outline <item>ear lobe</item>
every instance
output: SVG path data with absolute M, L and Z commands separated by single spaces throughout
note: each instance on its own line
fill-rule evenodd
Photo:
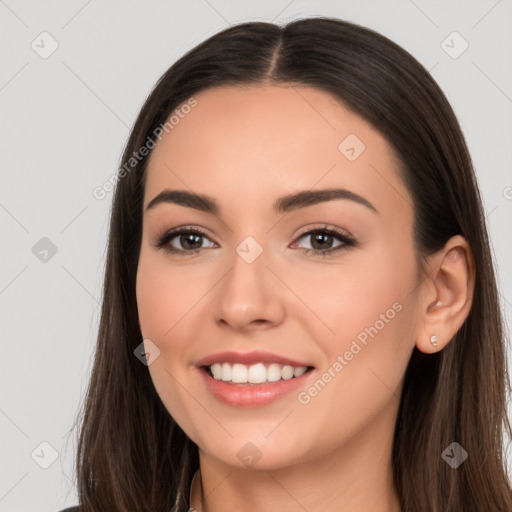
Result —
M 474 259 L 467 241 L 459 234 L 450 239 L 440 251 L 428 258 L 432 270 L 422 285 L 423 289 L 422 298 L 420 302 L 420 316 L 416 340 L 416 347 L 423 353 L 433 353 L 443 349 L 455 335 L 462 325 L 470 312 L 473 297 L 475 277 Z

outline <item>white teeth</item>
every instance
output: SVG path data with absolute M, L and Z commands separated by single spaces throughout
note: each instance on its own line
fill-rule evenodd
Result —
M 221 380 L 226 382 L 255 384 L 267 382 L 275 382 L 281 380 L 288 380 L 294 377 L 299 377 L 306 372 L 307 367 L 295 367 L 276 363 L 272 363 L 266 367 L 263 363 L 259 363 L 247 366 L 239 363 L 231 364 L 226 362 L 224 363 L 214 363 L 209 367 L 213 376 L 217 380 Z
M 288 380 L 292 378 L 294 373 L 294 368 L 291 366 L 284 366 L 282 370 L 282 378 L 286 380 Z
M 217 363 L 214 364 L 209 367 L 215 379 L 220 380 L 222 377 L 222 368 L 221 364 Z
M 254 383 L 261 383 L 266 382 L 266 368 L 262 363 L 258 363 L 250 366 L 249 365 L 248 374 L 245 382 Z
M 232 373 L 231 366 L 229 363 L 223 363 L 222 367 L 222 371 L 221 378 L 224 381 L 231 381 L 232 377 Z
M 294 377 L 299 377 L 304 374 L 307 368 L 305 367 L 299 367 L 294 369 L 294 374 L 293 372 Z
M 234 364 L 231 371 L 232 379 L 231 377 L 232 382 L 237 383 L 242 383 L 247 382 L 248 371 L 246 367 L 244 365 L 240 364 Z
M 279 381 L 281 378 L 281 365 L 280 365 L 276 363 L 271 363 L 267 369 L 267 380 L 271 382 Z

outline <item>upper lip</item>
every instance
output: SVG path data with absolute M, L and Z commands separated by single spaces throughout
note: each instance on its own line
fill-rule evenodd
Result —
M 209 366 L 215 363 L 222 363 L 226 362 L 231 364 L 238 363 L 249 365 L 257 363 L 275 363 L 283 365 L 288 365 L 296 367 L 308 367 L 313 365 L 282 356 L 265 351 L 258 350 L 244 353 L 240 352 L 228 351 L 213 354 L 205 357 L 197 362 L 197 366 Z

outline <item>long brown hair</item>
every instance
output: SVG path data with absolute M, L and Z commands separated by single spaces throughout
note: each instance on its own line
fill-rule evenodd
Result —
M 376 128 L 392 146 L 401 161 L 398 170 L 414 201 L 414 246 L 421 266 L 424 258 L 441 248 L 449 238 L 460 233 L 469 242 L 477 269 L 473 305 L 464 324 L 444 350 L 428 356 L 415 349 L 406 371 L 396 426 L 392 461 L 396 487 L 403 511 L 459 512 L 464 511 L 512 511 L 512 494 L 505 469 L 503 435 L 511 432 L 506 410 L 506 392 L 509 388 L 502 320 L 482 204 L 472 163 L 461 129 L 444 94 L 422 65 L 396 43 L 369 29 L 333 18 L 317 17 L 294 21 L 284 26 L 260 22 L 243 23 L 219 32 L 185 54 L 162 76 L 147 99 L 135 123 L 122 158 L 123 172 L 119 171 L 112 207 L 99 331 L 91 378 L 81 413 L 76 465 L 80 511 L 187 512 L 190 481 L 199 464 L 198 448 L 177 425 L 158 396 L 147 368 L 133 354 L 142 340 L 136 303 L 135 282 L 141 240 L 144 179 L 148 156 L 130 161 L 176 108 L 204 88 L 224 85 L 295 84 L 315 87 L 333 95 Z M 468 458 L 455 470 L 442 459 L 442 452 L 453 442 L 458 442 L 468 453 Z

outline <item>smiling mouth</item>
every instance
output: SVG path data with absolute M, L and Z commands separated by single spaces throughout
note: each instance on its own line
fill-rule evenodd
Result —
M 237 363 L 216 363 L 209 365 L 200 367 L 210 377 L 216 380 L 222 381 L 227 384 L 238 385 L 258 385 L 295 379 L 313 370 L 314 366 L 302 366 L 298 367 L 276 363 L 264 364 L 266 363 L 259 363 L 248 365 Z

